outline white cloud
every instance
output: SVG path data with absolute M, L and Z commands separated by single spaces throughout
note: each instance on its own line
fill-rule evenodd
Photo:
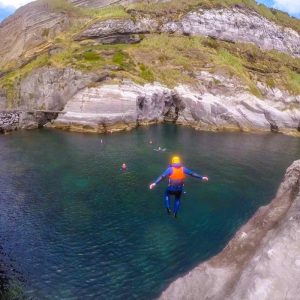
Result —
M 295 15 L 300 14 L 300 1 L 298 0 L 274 0 L 274 7 L 281 10 L 286 11 L 290 14 Z
M 24 5 L 28 3 L 34 1 L 32 0 L 0 0 L 0 8 L 3 7 L 8 7 L 19 8 L 19 7 Z

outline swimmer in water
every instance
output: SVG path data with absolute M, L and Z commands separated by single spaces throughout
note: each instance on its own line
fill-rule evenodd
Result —
M 123 171 L 127 171 L 127 165 L 124 163 L 123 162 L 121 169 Z
M 158 152 L 162 152 L 166 151 L 166 148 L 161 148 L 160 145 L 157 149 L 153 149 L 153 150 Z
M 184 190 L 184 182 L 186 175 L 197 178 L 205 182 L 209 180 L 207 176 L 203 176 L 196 173 L 184 167 L 179 156 L 174 156 L 171 161 L 171 164 L 161 176 L 159 176 L 157 180 L 148 187 L 152 190 L 156 185 L 166 178 L 168 178 L 168 186 L 165 192 L 164 196 L 166 209 L 168 214 L 171 214 L 171 206 L 170 199 L 172 195 L 175 198 L 174 203 L 173 216 L 176 218 L 179 210 L 181 199 L 182 194 Z

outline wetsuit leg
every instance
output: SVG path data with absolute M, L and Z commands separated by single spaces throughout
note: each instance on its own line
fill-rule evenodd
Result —
M 177 214 L 180 206 L 181 197 L 182 191 L 179 191 L 175 193 L 175 197 L 174 210 L 174 216 L 175 218 Z
M 168 214 L 169 213 L 171 212 L 170 207 L 170 191 L 167 189 L 165 192 L 165 205 L 167 209 Z

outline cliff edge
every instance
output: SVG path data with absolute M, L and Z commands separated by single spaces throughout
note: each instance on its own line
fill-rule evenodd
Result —
M 299 299 L 300 283 L 300 195 L 299 191 L 300 177 L 300 159 L 289 167 L 275 197 L 269 205 L 260 208 L 256 213 L 237 233 L 221 253 L 206 262 L 202 263 L 187 274 L 173 282 L 161 295 L 159 299 L 163 300 L 170 299 L 185 299 L 236 300 L 241 299 L 246 300 L 255 299 L 266 300 Z
M 43 125 L 49 120 L 57 119 L 50 126 L 67 130 L 95 132 L 99 133 L 133 128 L 140 125 L 169 121 L 203 130 L 273 131 L 300 136 L 300 20 L 290 18 L 287 14 L 259 5 L 253 0 L 242 1 L 238 4 L 234 1 L 163 0 L 151 1 L 127 0 L 40 0 L 22 7 L 12 16 L 0 23 L 0 111 L 0 133 L 20 128 L 35 128 Z M 35 112 L 48 113 L 45 117 L 34 117 Z M 56 114 L 49 116 L 49 111 Z

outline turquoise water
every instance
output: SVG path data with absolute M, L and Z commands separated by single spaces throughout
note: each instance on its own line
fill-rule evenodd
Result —
M 25 294 L 34 299 L 154 299 L 173 280 L 204 260 L 221 250 L 239 227 L 251 217 L 258 207 L 269 202 L 274 195 L 287 167 L 300 156 L 300 139 L 273 134 L 259 135 L 236 133 L 207 133 L 170 125 L 136 129 L 132 132 L 101 136 L 78 134 L 47 130 L 20 132 L 0 137 L 1 164 L 0 171 L 0 244 L 0 261 L 5 262 L 7 276 L 21 280 Z M 178 220 L 166 215 L 163 203 L 164 182 L 152 192 L 147 185 L 166 168 L 171 154 L 181 154 L 186 166 L 211 178 L 207 185 L 192 178 L 187 180 Z M 159 145 L 169 150 L 160 154 L 152 150 Z M 124 161 L 128 164 L 128 172 L 122 173 L 119 168 Z M 151 138 L 154 144 L 148 145 Z

